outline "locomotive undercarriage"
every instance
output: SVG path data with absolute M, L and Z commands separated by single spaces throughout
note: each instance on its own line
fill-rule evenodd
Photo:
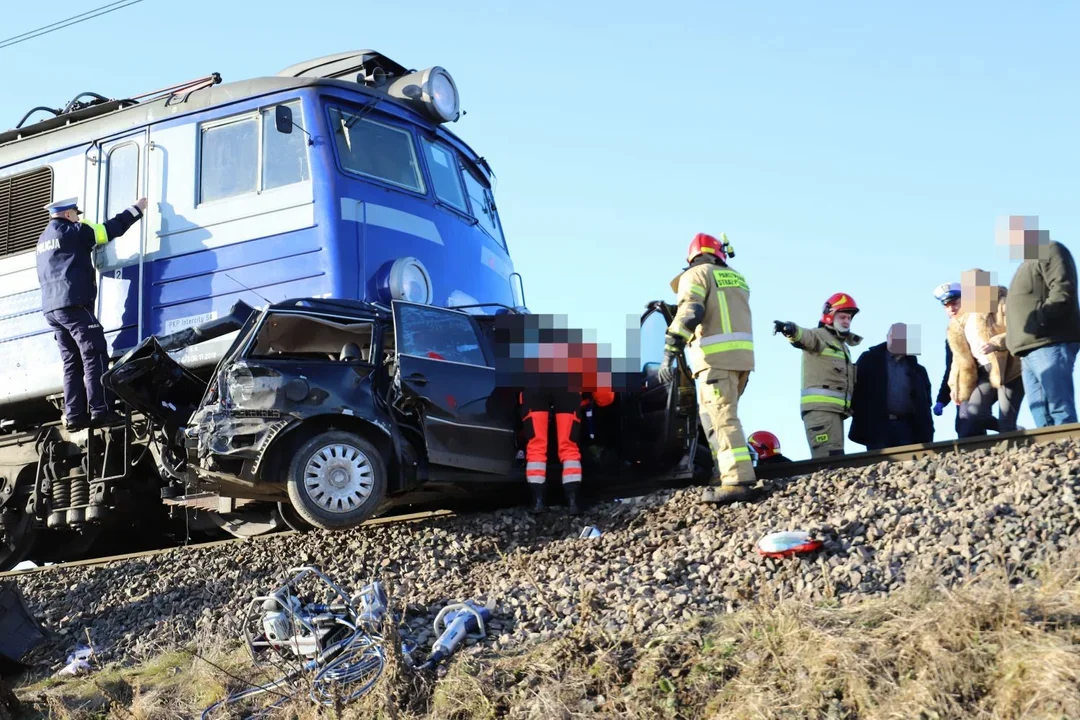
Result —
M 168 484 L 159 471 L 159 444 L 150 432 L 145 419 L 137 416 L 116 427 L 68 432 L 58 423 L 45 424 L 34 430 L 0 436 L 0 572 L 28 560 L 37 564 L 76 560 L 90 553 L 123 553 L 166 546 L 187 540 L 200 541 L 228 535 L 246 537 L 288 528 L 274 505 L 213 501 L 213 507 L 183 498 L 169 498 Z

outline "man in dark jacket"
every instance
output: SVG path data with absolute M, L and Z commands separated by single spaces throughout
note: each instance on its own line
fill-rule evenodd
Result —
M 851 440 L 872 450 L 905 445 L 932 442 L 934 429 L 931 414 L 932 389 L 927 372 L 908 351 L 907 326 L 898 322 L 890 328 L 886 342 L 870 348 L 861 355 L 856 364 L 856 380 L 852 403 L 853 418 L 849 436 Z
M 1013 258 L 1023 260 L 1012 280 L 1008 293 L 1006 308 L 1006 349 L 1021 359 L 1023 386 L 1035 424 L 1039 427 L 1077 422 L 1073 380 L 1074 365 L 1080 345 L 1080 307 L 1077 296 L 1077 271 L 1071 252 L 1063 245 L 1049 239 L 1048 231 L 1037 229 L 1037 218 L 1012 216 L 1004 234 Z
M 65 405 L 65 427 L 70 431 L 106 426 L 120 421 L 120 416 L 113 409 L 100 380 L 108 364 L 108 349 L 103 329 L 93 312 L 97 293 L 97 276 L 92 253 L 94 249 L 122 235 L 142 218 L 147 202 L 145 197 L 101 225 L 80 220 L 81 211 L 75 197 L 47 204 L 50 221 L 40 236 L 36 248 L 37 275 L 41 294 L 41 309 L 48 325 L 53 329 L 63 366 L 63 385 Z

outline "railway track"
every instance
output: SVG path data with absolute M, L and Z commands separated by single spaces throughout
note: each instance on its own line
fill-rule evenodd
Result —
M 835 457 L 811 459 L 781 464 L 759 466 L 755 471 L 759 480 L 771 480 L 810 474 L 818 471 L 864 467 L 884 462 L 900 462 L 935 456 L 994 448 L 999 446 L 1010 447 L 1047 443 L 1073 438 L 1080 438 L 1080 423 L 1062 426 L 1042 428 L 925 444 L 903 446 Z M 143 551 L 126 554 L 92 558 L 0 573 L 0 580 L 69 567 L 102 566 L 112 562 L 152 556 L 180 549 L 204 548 L 249 542 L 256 542 L 269 537 L 279 537 L 296 534 L 293 529 L 267 535 L 250 538 L 233 538 Z M 452 518 L 466 513 L 443 509 L 438 509 L 378 517 L 364 522 L 361 527 L 417 522 L 438 518 Z M 686 487 L 688 483 L 669 483 L 636 483 L 631 486 L 608 490 L 590 498 L 598 501 L 635 497 L 670 487 Z

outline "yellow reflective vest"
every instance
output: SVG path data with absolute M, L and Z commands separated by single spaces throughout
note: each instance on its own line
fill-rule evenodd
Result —
M 844 339 L 832 327 L 826 326 L 810 329 L 796 326 L 795 336 L 788 340 L 795 347 L 802 350 L 802 386 L 800 406 L 800 412 L 821 410 L 843 414 L 846 418 L 851 415 L 851 401 L 856 380 L 856 369 L 847 346 L 857 346 L 863 339 L 852 332 Z
M 687 359 L 696 374 L 706 367 L 736 371 L 752 371 L 754 367 L 753 336 L 748 284 L 742 275 L 728 266 L 706 262 L 691 266 L 671 283 L 677 294 L 678 310 L 667 331 L 670 335 L 680 337 L 688 343 Z M 701 319 L 695 324 L 695 316 Z

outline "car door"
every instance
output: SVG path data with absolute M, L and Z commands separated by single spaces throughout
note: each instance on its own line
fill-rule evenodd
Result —
M 666 303 L 657 301 L 649 304 L 640 321 L 640 356 L 642 363 L 641 383 L 635 402 L 635 441 L 641 461 L 652 468 L 664 467 L 684 455 L 688 432 L 694 432 L 686 426 L 686 421 L 691 420 L 696 430 L 696 401 L 693 382 L 689 375 L 684 353 L 676 367 L 675 381 L 662 384 L 656 375 L 663 358 L 666 331 L 674 315 L 674 308 Z
M 394 327 L 398 374 L 403 392 L 423 404 L 425 437 L 430 463 L 486 473 L 509 474 L 515 457 L 514 410 L 512 390 L 497 387 L 493 356 L 483 339 L 474 320 L 466 313 L 414 303 L 394 301 Z

